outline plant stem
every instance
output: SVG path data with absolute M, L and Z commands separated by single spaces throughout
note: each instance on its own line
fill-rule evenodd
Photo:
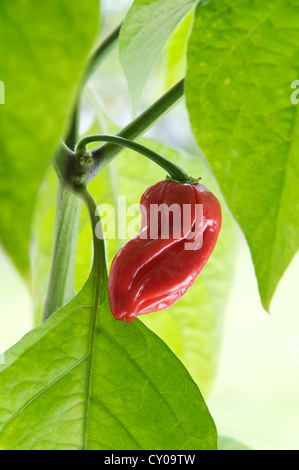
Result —
M 75 150 L 75 153 L 82 152 L 86 151 L 86 146 L 91 143 L 99 141 L 114 143 L 121 146 L 126 147 L 143 155 L 150 159 L 160 166 L 168 172 L 171 178 L 180 182 L 189 182 L 190 179 L 183 169 L 154 151 L 140 144 L 130 140 L 124 138 L 119 136 L 107 135 L 91 135 L 82 138 L 78 143 Z M 93 151 L 89 151 L 87 155 L 94 156 Z
M 84 74 L 83 83 L 86 83 L 89 78 L 93 73 L 97 67 L 99 63 L 104 57 L 110 49 L 115 43 L 118 38 L 122 24 L 121 24 L 115 28 L 102 42 L 91 55 L 86 69 Z
M 97 205 L 91 194 L 85 189 L 78 192 L 78 196 L 82 199 L 88 211 L 92 229 L 93 239 L 93 263 L 91 271 L 93 270 L 100 271 L 106 275 L 107 275 L 106 267 L 104 239 L 102 225 L 100 217 L 97 211 Z M 101 236 L 97 238 L 96 230 L 98 234 L 100 229 Z M 97 280 L 99 280 L 101 276 L 97 275 Z M 100 262 L 104 259 L 104 263 Z
M 45 321 L 50 315 L 68 302 L 74 296 L 74 279 L 77 239 L 79 224 L 82 202 L 69 188 L 59 182 L 57 203 L 56 224 L 52 263 L 47 294 L 43 311 L 43 321 Z
M 120 131 L 117 136 L 132 140 L 141 135 L 155 123 L 178 102 L 184 97 L 184 84 L 185 80 L 181 79 L 180 81 L 135 119 Z M 111 159 L 124 149 L 118 145 L 112 143 L 108 143 L 93 149 L 93 157 L 95 162 L 89 176 L 89 182 L 100 172 L 105 165 L 111 161 Z

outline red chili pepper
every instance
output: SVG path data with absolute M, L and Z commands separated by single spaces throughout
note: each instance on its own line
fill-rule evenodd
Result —
M 164 180 L 147 189 L 141 198 L 141 225 L 138 235 L 129 241 L 122 247 L 113 260 L 111 265 L 108 282 L 108 288 L 111 311 L 116 319 L 130 322 L 138 315 L 159 311 L 167 308 L 174 304 L 191 286 L 206 263 L 215 246 L 221 226 L 221 207 L 216 197 L 206 188 L 201 184 L 182 184 L 172 181 Z M 179 219 L 177 214 L 181 212 Z

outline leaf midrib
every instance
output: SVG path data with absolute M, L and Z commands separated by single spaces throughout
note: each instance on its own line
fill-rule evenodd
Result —
M 85 424 L 83 449 L 87 450 L 88 431 L 89 414 L 90 394 L 91 385 L 92 367 L 92 363 L 94 350 L 94 346 L 95 334 L 97 323 L 99 302 L 101 282 L 101 264 L 100 253 L 101 245 L 94 239 L 94 243 L 97 243 L 98 249 L 99 251 L 95 250 L 95 260 L 94 265 L 92 269 L 95 270 L 95 274 L 93 278 L 93 282 L 95 283 L 95 288 L 94 301 L 92 307 L 93 309 L 90 336 L 90 346 L 88 355 L 89 359 L 88 362 L 88 366 L 86 390 L 86 395 L 85 415 L 84 420 Z

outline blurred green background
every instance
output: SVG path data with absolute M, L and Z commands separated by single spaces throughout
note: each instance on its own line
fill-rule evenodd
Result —
M 242 233 L 238 233 L 238 249 L 233 287 L 226 310 L 222 348 L 217 377 L 207 402 L 219 432 L 244 443 L 251 448 L 259 450 L 299 450 L 299 445 L 299 303 L 297 291 L 299 272 L 299 255 L 295 258 L 283 278 L 275 295 L 269 316 L 261 307 L 254 270 L 248 248 Z M 0 251 L 0 350 L 8 349 L 33 327 L 32 301 L 26 286 L 4 253 Z M 98 97 L 99 101 L 113 122 L 120 126 L 125 125 L 131 117 L 129 95 L 125 78 L 117 58 L 116 48 L 106 61 L 101 70 L 89 83 L 89 89 Z M 183 105 L 179 105 L 168 117 L 155 126 L 147 135 L 179 148 L 192 149 L 194 145 Z M 114 27 L 123 17 L 131 2 L 126 0 L 104 0 L 102 4 L 103 15 L 106 19 L 103 25 L 104 31 Z M 153 73 L 156 77 L 155 86 L 149 83 L 143 96 L 142 107 L 147 106 L 160 95 L 159 71 L 163 65 L 163 60 L 157 64 Z M 83 110 L 82 131 L 87 130 L 92 121 L 88 107 Z M 111 87 L 111 74 L 113 74 L 113 84 Z

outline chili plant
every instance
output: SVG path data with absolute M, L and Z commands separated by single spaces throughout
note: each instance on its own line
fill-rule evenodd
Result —
M 0 118 L 1 129 L 0 146 L 1 156 L 0 179 L 1 202 L 0 237 L 2 248 L 26 283 L 32 297 L 34 327 L 6 352 L 0 368 L 0 449 L 198 450 L 247 448 L 220 435 L 206 402 L 216 374 L 223 331 L 223 321 L 232 281 L 237 231 L 244 233 L 254 265 L 261 305 L 269 314 L 272 298 L 282 277 L 298 249 L 298 106 L 291 98 L 298 73 L 299 26 L 299 0 L 243 1 L 135 0 L 119 25 L 100 11 L 98 0 L 46 0 L 38 4 L 32 0 L 12 0 L 0 4 L 1 81 Z M 185 235 L 163 241 L 160 232 L 150 246 L 139 239 L 151 227 L 136 215 L 124 224 L 120 219 L 131 204 L 172 201 L 183 207 L 185 199 L 203 206 L 202 223 L 193 212 L 188 231 L 202 227 L 202 244 L 192 251 L 182 249 Z M 99 88 L 102 66 L 116 50 L 127 81 L 133 111 L 124 128 L 114 121 L 103 103 L 108 90 Z M 171 125 L 162 126 L 173 114 L 176 107 L 183 111 L 175 121 L 176 129 L 187 129 L 183 146 L 167 145 L 175 135 Z M 113 236 L 109 236 L 109 209 L 116 218 Z M 146 132 L 155 129 L 166 138 L 162 143 Z M 134 239 L 126 231 L 132 223 L 138 226 Z M 83 120 L 89 108 L 92 120 Z

